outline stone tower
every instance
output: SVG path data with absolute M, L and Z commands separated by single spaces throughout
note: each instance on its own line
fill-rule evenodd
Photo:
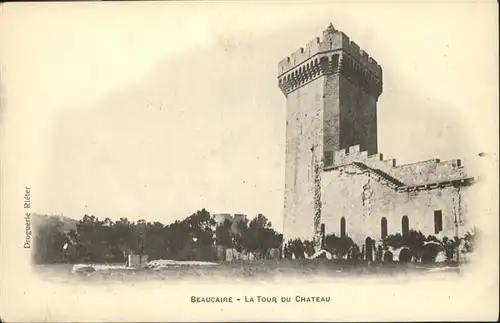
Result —
M 284 220 L 284 236 L 286 240 L 297 237 L 310 240 L 315 233 L 317 239 L 320 230 L 319 220 L 321 213 L 321 177 L 323 167 L 333 163 L 334 151 L 356 145 L 370 154 L 377 154 L 377 101 L 382 92 L 382 69 L 380 65 L 342 32 L 336 30 L 331 23 L 323 33 L 323 39 L 317 38 L 308 43 L 305 48 L 301 48 L 288 57 L 279 62 L 278 71 L 279 86 L 286 98 L 287 104 L 286 137 L 285 201 Z

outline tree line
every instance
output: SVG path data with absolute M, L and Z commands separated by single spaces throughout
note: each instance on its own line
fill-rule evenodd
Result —
M 243 218 L 236 222 L 228 220 L 217 226 L 215 216 L 210 214 L 206 209 L 202 209 L 183 219 L 175 221 L 169 225 L 165 225 L 160 222 L 148 222 L 144 220 L 132 222 L 125 218 L 114 221 L 108 218 L 101 220 L 93 215 L 84 215 L 82 219 L 75 223 L 74 229 L 64 230 L 64 223 L 58 217 L 48 217 L 34 226 L 35 235 L 34 240 L 34 263 L 41 264 L 66 262 L 71 263 L 99 263 L 106 262 L 110 263 L 125 262 L 129 253 L 148 255 L 148 260 L 163 259 L 209 261 L 218 260 L 217 248 L 234 248 L 240 252 L 251 252 L 265 256 L 271 248 L 280 248 L 282 235 L 274 230 L 271 223 L 264 215 L 260 214 L 251 220 Z
M 367 246 L 363 245 L 359 246 L 347 235 L 337 236 L 333 234 L 326 235 L 321 243 L 321 249 L 326 251 L 336 260 L 345 259 L 355 261 L 365 261 L 368 257 L 373 261 L 393 261 L 393 251 L 397 249 L 401 251 L 399 254 L 398 261 L 403 262 L 435 262 L 439 253 L 442 253 L 445 261 L 454 262 L 465 259 L 467 254 L 473 252 L 477 239 L 477 228 L 473 229 L 465 233 L 463 237 L 443 237 L 439 238 L 433 235 L 425 236 L 421 231 L 409 230 L 408 234 L 403 235 L 398 233 L 388 235 L 379 241 L 374 241 L 371 245 L 371 250 L 366 250 Z M 287 241 L 284 245 L 284 259 L 303 259 L 311 257 L 316 253 L 313 241 L 297 239 L 293 239 Z M 367 257 L 368 253 L 372 256 Z
M 82 219 L 69 226 L 58 217 L 46 217 L 34 226 L 34 262 L 40 264 L 67 262 L 71 263 L 106 262 L 125 262 L 129 253 L 148 255 L 148 260 L 163 259 L 208 261 L 225 260 L 219 251 L 231 248 L 243 253 L 252 253 L 258 258 L 265 258 L 271 249 L 278 249 L 281 253 L 278 257 L 288 259 L 302 259 L 311 257 L 316 253 L 313 241 L 296 239 L 286 241 L 282 247 L 282 235 L 274 230 L 271 223 L 264 215 L 260 214 L 250 221 L 244 217 L 238 220 L 227 220 L 217 225 L 215 217 L 204 208 L 183 219 L 164 226 L 161 222 L 147 222 L 143 219 L 132 223 L 125 217 L 113 222 L 109 217 L 101 220 L 93 215 L 84 215 Z M 321 249 L 328 251 L 335 259 L 347 259 L 355 261 L 364 261 L 368 252 L 372 255 L 371 260 L 382 261 L 392 260 L 392 251 L 403 248 L 408 249 L 399 254 L 399 261 L 435 261 L 439 252 L 443 253 L 447 261 L 454 261 L 462 254 L 472 252 L 477 230 L 468 231 L 463 237 L 443 237 L 439 239 L 433 235 L 425 236 L 419 231 L 411 230 L 405 236 L 398 233 L 389 235 L 380 241 L 374 241 L 370 250 L 365 250 L 365 245 L 358 246 L 348 235 L 337 236 L 333 234 L 326 235 L 321 242 Z

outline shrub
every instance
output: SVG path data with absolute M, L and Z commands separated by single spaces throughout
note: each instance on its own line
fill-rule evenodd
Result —
M 305 259 L 305 248 L 303 242 L 301 241 L 302 240 L 298 238 L 293 240 L 292 240 L 290 244 L 292 251 L 292 252 L 295 256 L 296 259 Z
M 315 251 L 315 246 L 314 242 L 309 240 L 305 240 L 303 243 L 304 248 L 304 252 L 310 257 L 310 256 L 314 255 Z
M 383 246 L 384 248 L 391 247 L 397 249 L 404 247 L 406 247 L 410 253 L 410 260 L 412 259 L 419 260 L 423 252 L 424 245 L 427 239 L 420 231 L 410 230 L 407 235 L 402 235 L 398 233 L 391 235 L 386 236 L 382 241 Z
M 442 247 L 444 251 L 446 259 L 446 261 L 452 261 L 456 260 L 457 251 L 460 244 L 460 240 L 457 236 L 453 238 L 443 237 L 442 242 Z
M 335 234 L 331 234 L 326 236 L 325 241 L 325 249 L 331 253 L 331 254 L 335 255 L 337 259 L 342 259 L 347 255 L 352 254 L 352 250 L 354 249 L 355 245 L 354 241 L 346 235 L 339 237 L 338 238 Z

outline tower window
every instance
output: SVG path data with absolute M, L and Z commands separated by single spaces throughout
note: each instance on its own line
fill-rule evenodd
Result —
M 325 240 L 325 225 L 323 222 L 321 225 L 321 248 L 324 248 Z
M 402 230 L 403 236 L 404 236 L 408 235 L 409 231 L 409 219 L 406 215 L 402 217 Z
M 345 236 L 346 232 L 346 224 L 345 217 L 342 217 L 340 221 L 340 231 L 341 237 Z
M 326 151 L 325 154 L 325 166 L 328 166 L 333 165 L 333 151 Z
M 336 69 L 338 68 L 339 60 L 339 56 L 338 54 L 334 54 L 332 57 L 332 66 L 335 70 Z
M 434 222 L 435 234 L 436 234 L 440 233 L 443 229 L 442 216 L 442 211 L 440 210 L 435 210 L 434 213 Z
M 386 237 L 388 235 L 387 224 L 387 220 L 384 216 L 381 220 L 381 237 L 382 239 Z
M 329 65 L 329 61 L 328 57 L 325 56 L 320 58 L 320 63 L 323 69 L 327 69 Z

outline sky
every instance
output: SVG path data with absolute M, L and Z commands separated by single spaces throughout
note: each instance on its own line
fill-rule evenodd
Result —
M 480 152 L 496 153 L 498 126 L 498 56 L 497 17 L 493 2 L 420 4 L 403 4 L 300 2 L 281 3 L 270 1 L 237 3 L 163 2 L 4 4 L 1 8 L 0 60 L 1 68 L 2 175 L 4 185 L 20 192 L 21 200 L 24 185 L 31 187 L 33 210 L 79 218 L 88 213 L 103 218 L 172 222 L 205 208 L 212 213 L 243 213 L 252 217 L 262 212 L 280 231 L 283 213 L 286 100 L 277 85 L 277 66 L 279 61 L 322 33 L 330 22 L 364 49 L 382 65 L 384 73 L 384 91 L 378 102 L 378 149 L 387 158 L 396 158 L 399 164 L 434 158 L 449 159 L 473 156 Z

